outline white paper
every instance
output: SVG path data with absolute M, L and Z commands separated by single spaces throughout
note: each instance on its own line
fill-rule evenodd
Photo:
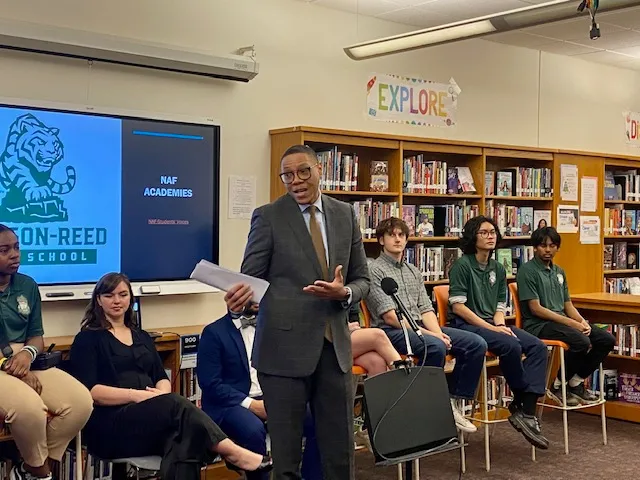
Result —
M 560 233 L 577 233 L 579 225 L 579 207 L 576 205 L 560 205 L 557 209 L 557 231 Z
M 597 196 L 598 198 L 597 189 L 597 177 L 591 177 L 583 176 L 581 179 L 581 204 L 580 209 L 584 212 L 596 212 L 597 204 Z
M 228 219 L 250 219 L 253 211 L 256 206 L 256 176 L 247 176 L 229 175 L 228 206 Z
M 597 216 L 580 216 L 580 242 L 583 244 L 600 244 L 600 218 Z
M 191 278 L 224 291 L 228 291 L 233 285 L 240 283 L 244 283 L 249 285 L 253 291 L 252 301 L 259 304 L 270 285 L 267 281 L 253 277 L 221 267 L 205 260 L 201 260 L 195 267 L 189 278 Z
M 560 182 L 561 198 L 564 201 L 578 201 L 578 170 L 577 165 L 563 164 L 561 166 L 561 184 Z

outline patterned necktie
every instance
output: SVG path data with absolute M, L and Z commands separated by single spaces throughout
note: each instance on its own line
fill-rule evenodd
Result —
M 316 211 L 317 209 L 315 205 L 311 205 L 308 209 L 310 216 L 309 228 L 313 245 L 320 264 L 324 280 L 330 281 L 329 276 L 324 242 L 321 230 L 316 218 Z M 324 337 L 331 342 L 333 337 L 329 322 L 326 323 Z
M 255 317 L 248 317 L 250 318 L 245 317 L 241 317 L 240 319 L 241 323 L 241 329 L 243 329 L 247 328 L 251 326 L 256 327 L 257 323 L 257 321 Z

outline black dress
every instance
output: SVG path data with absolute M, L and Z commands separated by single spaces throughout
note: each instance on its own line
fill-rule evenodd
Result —
M 111 459 L 138 456 L 159 455 L 163 457 L 163 479 L 182 478 L 186 475 L 176 476 L 181 464 L 200 465 L 214 458 L 210 448 L 227 437 L 204 412 L 180 395 L 172 393 L 158 396 L 142 402 L 116 406 L 96 406 L 82 434 L 89 452 L 103 459 Z M 84 330 L 75 337 L 70 354 L 71 367 L 74 376 L 90 390 L 97 384 L 123 388 L 144 389 L 148 386 L 153 387 L 162 379 L 168 379 L 151 337 L 144 331 L 132 330 L 133 344 L 128 347 L 106 330 Z

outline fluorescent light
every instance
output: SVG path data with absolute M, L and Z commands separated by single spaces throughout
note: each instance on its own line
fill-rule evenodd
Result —
M 461 39 L 493 32 L 495 28 L 489 20 L 475 22 L 443 28 L 416 32 L 398 36 L 385 38 L 368 43 L 345 48 L 347 55 L 355 60 L 410 50 L 434 44 L 447 42 L 453 40 Z

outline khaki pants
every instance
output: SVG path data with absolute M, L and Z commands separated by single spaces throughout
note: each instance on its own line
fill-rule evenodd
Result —
M 93 408 L 92 398 L 88 390 L 79 382 L 71 376 L 56 368 L 51 368 L 43 371 L 34 371 L 42 386 L 41 396 L 21 380 L 0 370 L 0 420 L 3 415 L 4 420 L 10 427 L 11 433 L 25 463 L 34 467 L 41 467 L 48 458 L 60 461 L 69 443 L 80 431 L 88 420 Z

